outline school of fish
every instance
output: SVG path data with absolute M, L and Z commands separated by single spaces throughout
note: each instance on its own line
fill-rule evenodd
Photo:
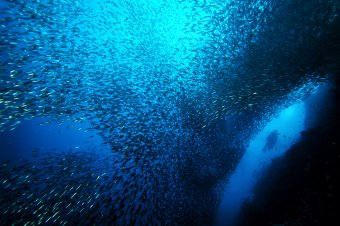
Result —
M 336 0 L 226 0 L 138 0 L 0 0 L 0 133 L 14 130 L 24 120 L 35 118 L 49 118 L 53 121 L 89 122 L 91 126 L 85 129 L 96 131 L 111 148 L 111 153 L 101 153 L 101 147 L 85 152 L 66 152 L 42 157 L 36 162 L 25 162 L 19 167 L 6 162 L 0 164 L 0 225 L 212 225 L 222 191 L 228 178 L 228 173 L 233 169 L 254 131 L 261 127 L 261 119 L 271 116 L 279 106 L 287 105 L 302 99 L 314 89 L 316 83 L 326 82 L 330 75 L 339 73 L 340 2 Z

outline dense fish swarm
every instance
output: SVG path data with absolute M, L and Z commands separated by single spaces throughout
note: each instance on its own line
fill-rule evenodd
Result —
M 293 103 L 312 91 L 315 83 L 324 81 L 328 75 L 338 71 L 340 31 L 339 0 L 278 0 L 266 1 L 168 0 L 162 1 L 142 0 L 138 1 L 80 0 L 0 0 L 0 132 L 14 130 L 23 119 L 48 117 L 56 121 L 70 119 L 75 122 L 90 122 L 92 130 L 97 131 L 112 148 L 112 156 L 100 157 L 100 149 L 87 153 L 68 153 L 43 157 L 38 165 L 29 162 L 19 167 L 11 167 L 6 163 L 2 164 L 0 174 L 0 224 L 29 225 L 52 223 L 66 225 L 78 224 L 117 225 L 212 225 L 223 183 L 253 132 L 257 129 L 258 119 L 273 113 L 274 106 Z M 90 164 L 94 159 L 102 160 L 100 171 Z

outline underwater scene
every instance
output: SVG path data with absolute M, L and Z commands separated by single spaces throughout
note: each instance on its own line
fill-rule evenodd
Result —
M 315 226 L 339 225 L 340 161 L 340 0 L 0 0 L 0 225 L 90 225 L 249 226 Z

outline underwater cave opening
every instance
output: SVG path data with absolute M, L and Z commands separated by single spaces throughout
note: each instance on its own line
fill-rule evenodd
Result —
M 250 141 L 246 151 L 237 166 L 235 170 L 230 176 L 229 181 L 222 197 L 216 221 L 216 225 L 220 226 L 225 225 L 235 225 L 241 210 L 244 203 L 251 202 L 255 194 L 253 190 L 255 186 L 269 168 L 273 160 L 281 156 L 295 144 L 300 140 L 301 132 L 313 126 L 315 121 L 322 116 L 322 112 L 326 111 L 327 100 L 331 86 L 330 84 L 323 84 L 317 88 L 317 90 L 305 99 L 282 110 L 277 116 L 273 117 L 257 135 Z

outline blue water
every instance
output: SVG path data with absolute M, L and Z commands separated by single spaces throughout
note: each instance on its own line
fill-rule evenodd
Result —
M 187 0 L 77 0 L 0 0 L 0 224 L 9 225 L 59 224 L 64 225 L 213 225 L 221 203 L 229 213 L 228 221 L 237 213 L 245 199 L 251 198 L 251 188 L 273 157 L 279 156 L 298 140 L 300 131 L 307 127 L 305 120 L 309 119 L 311 128 L 313 119 L 306 116 L 315 108 L 302 106 L 301 102 L 320 85 L 327 82 L 336 69 L 336 45 L 339 4 L 335 1 L 278 1 L 257 0 L 251 1 Z M 268 140 L 269 133 L 275 130 L 279 133 Z
M 254 187 L 266 171 L 272 162 L 272 160 L 281 156 L 293 145 L 300 140 L 301 132 L 313 126 L 309 120 L 306 124 L 306 111 L 308 111 L 308 117 L 315 118 L 322 117 L 320 112 L 326 112 L 321 108 L 328 108 L 324 105 L 328 102 L 331 85 L 325 84 L 315 89 L 314 93 L 305 100 L 283 109 L 265 125 L 263 129 L 250 141 L 246 151 L 234 171 L 231 175 L 221 201 L 217 218 L 216 224 L 221 226 L 226 225 L 235 225 L 238 216 L 244 203 L 252 201 L 254 194 Z M 278 136 L 274 144 L 270 149 L 266 149 L 267 139 L 273 131 L 278 131 Z
M 89 152 L 92 148 L 103 154 L 110 153 L 110 147 L 104 144 L 103 140 L 96 131 L 90 130 L 89 131 L 90 125 L 85 123 L 75 123 L 70 121 L 58 122 L 48 122 L 51 120 L 45 119 L 33 119 L 29 120 L 25 120 L 19 124 L 15 130 L 0 133 L 0 146 L 1 152 L 0 161 L 10 161 L 11 163 L 18 164 L 23 161 L 34 161 L 35 159 L 34 155 L 49 155 L 64 152 L 80 152 L 78 151 Z
M 306 109 L 308 109 L 310 117 L 317 117 L 319 113 L 321 105 L 327 102 L 329 85 L 324 85 L 316 89 L 318 90 L 303 102 L 298 103 L 283 109 L 267 122 L 262 130 L 250 141 L 245 153 L 237 165 L 236 169 L 231 175 L 221 201 L 217 218 L 218 225 L 233 225 L 236 218 L 244 202 L 251 201 L 253 194 L 253 187 L 258 182 L 266 168 L 271 164 L 271 160 L 283 155 L 293 144 L 299 141 L 300 133 L 309 126 L 306 122 L 305 115 Z M 103 139 L 98 135 L 98 131 L 91 129 L 90 123 L 78 122 L 72 122 L 67 120 L 60 122 L 54 122 L 49 119 L 33 119 L 22 121 L 15 130 L 0 133 L 1 145 L 1 157 L 0 161 L 5 161 L 9 160 L 12 164 L 19 166 L 24 161 L 35 162 L 39 165 L 39 158 L 36 156 L 46 156 L 61 153 L 72 153 L 85 152 L 90 153 L 94 150 L 101 153 L 101 157 L 111 155 L 111 149 L 109 145 L 104 143 Z M 278 137 L 271 149 L 265 150 L 267 138 L 273 131 L 278 131 Z M 305 106 L 308 102 L 308 108 Z
M 304 130 L 304 118 L 305 114 L 304 103 L 293 105 L 288 108 L 281 111 L 279 115 L 268 123 L 262 131 L 251 140 L 247 150 L 238 164 L 237 167 L 230 177 L 228 186 L 225 192 L 220 208 L 221 221 L 220 225 L 232 225 L 229 223 L 227 224 L 222 222 L 233 222 L 234 218 L 238 213 L 244 202 L 252 199 L 252 188 L 259 179 L 268 165 L 270 164 L 272 159 L 280 156 L 285 153 L 286 150 L 296 142 L 297 142 L 300 136 L 300 132 Z M 279 132 L 278 139 L 271 150 L 265 151 L 263 150 L 266 145 L 266 139 L 270 133 L 275 130 Z

